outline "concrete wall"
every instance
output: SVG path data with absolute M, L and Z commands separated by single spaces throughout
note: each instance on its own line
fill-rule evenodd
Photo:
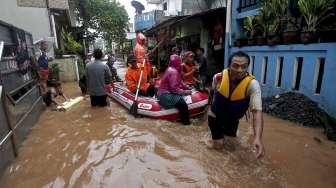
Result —
M 325 110 L 334 117 L 336 117 L 336 99 L 334 96 L 336 89 L 336 78 L 335 74 L 336 70 L 336 62 L 335 64 L 336 56 L 335 52 L 336 50 L 336 43 L 319 43 L 307 45 L 300 44 L 292 45 L 280 45 L 271 47 L 269 46 L 251 46 L 239 48 L 235 47 L 230 50 L 231 53 L 241 50 L 248 53 L 253 60 L 254 58 L 253 74 L 261 84 L 263 97 L 276 95 L 284 92 L 293 91 L 302 93 L 319 104 L 321 108 Z M 315 91 L 318 72 L 319 59 L 324 57 L 325 61 L 320 93 L 316 93 Z M 294 89 L 296 70 L 295 65 L 298 57 L 302 57 L 303 60 L 300 84 L 298 89 Z M 283 66 L 281 84 L 278 88 L 276 80 L 278 79 L 277 72 L 279 69 L 277 65 L 278 59 L 283 56 Z M 266 77 L 265 83 L 262 83 L 263 72 L 263 65 L 264 57 L 268 58 Z
M 24 7 L 18 7 L 17 0 L 1 0 L 0 13 L 0 20 L 13 25 L 17 27 L 27 31 L 31 33 L 33 37 L 33 41 L 43 38 L 50 37 L 51 35 L 50 25 L 48 17 L 48 13 L 46 8 Z M 48 54 L 52 56 L 54 54 Z M 35 1 L 38 2 L 40 1 Z
M 256 79 L 260 81 L 263 93 L 263 96 L 270 96 L 289 91 L 293 91 L 302 93 L 318 103 L 322 109 L 326 110 L 330 114 L 336 118 L 336 99 L 333 94 L 336 90 L 336 78 L 335 74 L 336 70 L 336 53 L 336 43 L 316 43 L 307 45 L 299 44 L 288 45 L 264 46 L 248 46 L 240 48 L 236 47 L 229 47 L 228 52 L 230 54 L 236 51 L 241 50 L 248 53 L 254 61 L 254 67 L 253 74 L 255 75 Z M 231 33 L 236 35 L 242 31 L 242 21 L 245 17 L 258 14 L 258 6 L 240 12 L 238 11 L 239 1 L 232 1 L 232 16 Z M 324 68 L 324 73 L 322 79 L 320 94 L 315 92 L 319 61 L 320 58 L 325 59 Z M 296 62 L 298 57 L 303 57 L 302 70 L 300 84 L 298 89 L 294 89 L 294 83 L 296 76 Z M 278 78 L 277 73 L 279 70 L 278 65 L 279 57 L 284 57 L 283 62 L 282 79 L 280 87 L 275 84 Z M 262 84 L 263 70 L 263 62 L 264 57 L 268 58 L 266 77 L 266 82 Z
M 16 0 L 18 5 L 18 6 L 25 7 L 31 7 L 42 8 L 46 8 L 46 0 Z
M 76 65 L 77 59 L 74 57 L 70 58 L 54 59 L 51 63 L 50 61 L 50 65 L 54 64 L 58 64 L 61 71 L 59 77 L 60 75 L 60 81 L 65 82 L 69 82 L 78 81 L 78 74 L 77 63 Z
M 16 0 L 18 5 L 18 6 L 25 7 L 31 7 L 42 8 L 46 8 L 46 0 Z M 49 0 L 49 6 L 50 8 L 63 9 L 69 9 L 69 4 L 68 0 Z

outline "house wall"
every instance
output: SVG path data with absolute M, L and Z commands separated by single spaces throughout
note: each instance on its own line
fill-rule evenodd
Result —
M 58 64 L 60 71 L 59 75 L 60 81 L 65 82 L 69 82 L 78 81 L 78 75 L 77 59 L 76 57 L 72 57 L 70 58 L 54 59 L 51 63 L 50 61 L 50 66 L 53 64 Z
M 51 32 L 47 9 L 46 8 L 26 7 L 18 7 L 17 1 L 13 0 L 1 0 L 0 13 L 0 20 L 13 25 L 17 27 L 21 28 L 31 33 L 34 41 L 42 38 L 51 37 Z M 37 5 L 39 5 L 40 1 L 36 0 Z M 53 55 L 52 53 L 48 55 Z
M 140 15 L 136 15 L 134 19 L 135 19 L 135 25 L 134 23 L 135 29 L 135 31 L 138 31 L 143 30 L 149 28 L 151 28 L 154 24 L 155 26 L 155 11 L 150 11 L 152 12 L 147 12 Z
M 210 8 L 213 9 L 222 7 L 226 7 L 226 5 L 227 1 L 225 0 L 211 0 Z
M 191 15 L 199 12 L 206 11 L 208 8 L 205 2 L 206 1 L 201 0 L 197 1 L 183 0 L 182 3 L 182 14 L 185 15 Z
M 263 97 L 270 96 L 289 91 L 293 91 L 302 93 L 318 103 L 322 109 L 326 110 L 330 114 L 336 118 L 336 99 L 333 94 L 336 90 L 336 78 L 335 74 L 336 70 L 336 53 L 336 43 L 316 43 L 307 45 L 299 44 L 266 46 L 248 46 L 240 48 L 230 46 L 228 50 L 230 55 L 231 54 L 236 51 L 241 50 L 248 53 L 251 57 L 254 56 L 255 61 L 253 74 L 261 84 L 263 95 Z M 240 23 L 244 17 L 257 14 L 259 9 L 256 9 L 238 12 L 239 1 L 232 1 L 232 15 L 231 34 L 238 35 L 241 31 L 241 27 Z M 301 80 L 298 91 L 294 89 L 293 83 L 295 79 L 295 66 L 297 57 L 303 57 Z M 322 79 L 320 94 L 315 93 L 315 91 L 319 58 L 325 58 L 324 69 L 324 73 Z M 278 57 L 284 57 L 283 61 L 282 82 L 280 87 L 276 87 L 277 66 Z M 261 83 L 263 74 L 262 76 L 263 58 L 268 56 L 268 61 L 266 75 L 266 84 Z

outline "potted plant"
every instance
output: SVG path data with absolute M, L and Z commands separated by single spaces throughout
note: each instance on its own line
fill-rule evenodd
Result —
M 286 44 L 300 43 L 300 35 L 301 25 L 302 20 L 298 5 L 298 0 L 288 0 L 288 7 L 287 12 L 285 17 L 286 21 L 282 22 L 281 26 L 282 34 L 282 41 L 285 45 Z
M 268 25 L 267 30 L 267 44 L 272 45 L 278 44 L 282 41 L 281 40 L 279 32 L 279 24 L 278 20 L 273 20 L 273 22 Z
M 239 47 L 246 46 L 248 43 L 248 39 L 244 32 L 243 33 L 239 33 L 239 34 L 236 38 L 236 35 L 233 35 L 234 42 L 234 46 Z
M 281 34 L 284 30 L 287 27 L 285 27 L 288 20 L 288 8 L 289 4 L 288 0 L 268 0 L 267 8 L 270 9 L 270 13 L 269 22 L 267 30 L 267 43 L 270 45 L 278 44 L 281 43 Z
M 256 44 L 256 40 L 255 36 L 257 35 L 258 31 L 258 24 L 256 19 L 257 18 L 253 16 L 249 16 L 245 18 L 243 22 L 243 26 L 245 31 L 245 35 L 246 35 L 248 41 L 248 45 L 254 45 Z
M 323 21 L 332 15 L 333 15 L 332 11 L 334 2 L 334 0 L 299 0 L 298 3 L 299 9 L 305 21 L 305 27 L 304 27 L 302 32 L 301 33 L 301 39 L 303 43 L 317 42 L 317 37 L 316 32 L 322 21 Z
M 257 44 L 259 45 L 263 45 L 267 43 L 266 37 L 269 29 L 269 25 L 274 21 L 274 15 L 272 14 L 270 1 L 268 0 L 264 0 L 263 2 L 262 0 L 262 5 L 259 11 L 259 13 L 256 17 L 256 21 L 260 31 L 257 36 Z

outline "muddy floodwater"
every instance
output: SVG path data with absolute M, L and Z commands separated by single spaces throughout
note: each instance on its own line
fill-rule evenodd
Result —
M 46 109 L 20 149 L 19 156 L 8 168 L 0 180 L 1 188 L 78 187 L 86 187 L 90 188 L 103 187 L 129 188 L 176 187 L 264 187 L 275 188 L 279 187 L 336 188 L 336 144 L 327 140 L 323 134 L 322 129 L 307 128 L 265 115 L 265 125 L 263 139 L 266 149 L 266 156 L 261 160 L 257 160 L 251 148 L 251 130 L 248 122 L 242 119 L 237 138 L 226 140 L 226 145 L 223 150 L 219 151 L 210 148 L 208 142 L 210 135 L 205 118 L 192 119 L 192 126 L 183 126 L 179 123 L 143 118 L 135 118 L 129 115 L 127 111 L 115 102 L 111 102 L 109 108 L 91 108 L 88 97 L 65 112 L 57 112 Z M 79 90 L 75 84 L 65 84 L 65 91 L 72 97 L 80 95 Z

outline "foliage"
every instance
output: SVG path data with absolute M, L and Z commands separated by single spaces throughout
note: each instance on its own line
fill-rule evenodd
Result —
M 316 32 L 317 28 L 320 24 L 323 21 L 329 17 L 333 15 L 332 11 L 334 3 L 335 0 L 299 0 L 298 3 L 299 9 L 304 19 L 305 19 L 306 25 L 305 31 L 312 32 Z
M 84 37 L 91 41 L 98 37 L 103 37 L 109 45 L 113 42 L 122 43 L 125 39 L 128 26 L 128 15 L 124 7 L 114 0 L 80 0 L 76 1 L 76 5 L 80 19 L 79 20 L 82 24 L 82 28 L 84 32 Z
M 288 0 L 269 0 L 269 7 L 272 13 L 275 17 L 275 19 L 281 19 L 286 17 L 287 15 L 287 11 L 289 4 Z
M 260 7 L 259 13 L 256 17 L 257 22 L 260 28 L 261 33 L 264 37 L 266 36 L 269 29 L 269 25 L 275 20 L 273 12 L 271 10 L 271 4 L 269 0 L 265 0 L 261 2 L 262 4 L 261 9 Z
M 245 31 L 246 37 L 247 35 L 250 39 L 252 37 L 256 34 L 256 30 L 257 32 L 259 26 L 257 21 L 256 17 L 252 16 L 249 16 L 245 18 L 243 23 Z
M 288 19 L 288 13 L 287 11 L 289 3 L 288 0 L 263 0 L 261 3 L 261 7 L 259 11 L 259 15 L 256 16 L 257 25 L 258 25 L 263 36 L 265 36 L 272 33 L 278 33 L 281 28 L 280 27 L 281 20 Z
M 75 41 L 74 37 L 73 37 L 71 32 L 62 32 L 62 36 L 64 43 L 66 52 L 74 54 L 81 54 L 81 53 L 83 49 L 82 45 L 76 41 Z
M 59 81 L 59 74 L 61 71 L 58 64 L 56 63 L 50 65 L 52 66 L 49 68 L 50 75 L 49 73 L 48 79 L 51 80 L 55 80 Z

